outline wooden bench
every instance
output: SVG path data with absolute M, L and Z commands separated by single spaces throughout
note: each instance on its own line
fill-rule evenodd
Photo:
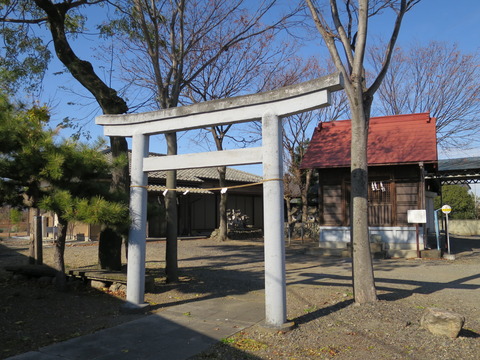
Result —
M 85 281 L 94 280 L 104 282 L 108 284 L 116 283 L 127 284 L 127 274 L 120 271 L 113 271 L 91 268 L 86 268 L 82 269 L 73 269 L 68 271 L 68 275 L 77 278 L 79 278 Z M 13 265 L 11 266 L 6 266 L 5 270 L 12 273 L 26 276 L 30 278 L 51 277 L 55 277 L 56 273 L 56 270 L 46 265 Z M 145 275 L 145 290 L 152 290 L 154 285 L 154 277 L 150 275 Z
M 114 283 L 120 283 L 126 285 L 127 283 L 127 274 L 123 272 L 119 271 L 113 271 L 101 269 L 95 269 L 73 269 L 68 272 L 69 275 L 86 281 L 89 280 L 101 281 L 109 284 Z M 145 275 L 145 287 L 147 291 L 153 289 L 154 281 L 154 276 Z

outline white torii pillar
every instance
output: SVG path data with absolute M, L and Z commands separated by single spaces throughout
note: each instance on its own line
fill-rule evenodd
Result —
M 130 217 L 131 223 L 129 232 L 128 247 L 127 280 L 127 302 L 124 307 L 132 310 L 141 309 L 149 305 L 144 301 L 145 285 L 146 236 L 147 200 L 148 195 L 147 193 L 148 177 L 147 173 L 143 169 L 143 159 L 148 157 L 149 147 L 149 136 L 142 134 L 133 134 L 132 139 L 131 174 L 130 201 Z
M 283 161 L 282 128 L 281 118 L 270 112 L 263 115 L 262 120 L 263 175 L 265 181 L 263 185 L 264 213 L 264 248 L 265 270 L 265 325 L 278 328 L 286 324 L 286 287 L 285 264 L 284 219 L 284 203 L 283 196 L 284 192 L 283 179 Z

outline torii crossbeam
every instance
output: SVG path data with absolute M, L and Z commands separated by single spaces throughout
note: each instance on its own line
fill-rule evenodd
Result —
M 144 306 L 147 199 L 147 175 L 149 171 L 173 170 L 209 167 L 243 165 L 261 163 L 263 168 L 265 283 L 265 292 L 266 326 L 281 328 L 286 322 L 286 289 L 283 192 L 283 166 L 282 129 L 281 118 L 331 105 L 331 92 L 343 89 L 343 79 L 339 72 L 321 78 L 263 93 L 211 101 L 193 105 L 137 114 L 113 115 L 103 115 L 96 118 L 96 123 L 103 126 L 105 136 L 117 136 L 132 137 L 130 209 L 131 223 L 128 246 L 127 285 L 127 303 L 134 308 Z M 262 119 L 262 147 L 203 153 L 176 155 L 149 158 L 149 135 L 167 133 L 250 121 Z

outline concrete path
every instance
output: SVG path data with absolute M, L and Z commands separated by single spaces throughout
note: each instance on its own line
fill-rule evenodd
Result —
M 197 301 L 175 306 L 148 316 L 88 335 L 72 339 L 9 358 L 8 360 L 94 360 L 120 359 L 163 360 L 179 360 L 186 359 L 207 349 L 218 341 L 259 322 L 264 319 L 264 295 L 262 291 L 240 296 L 233 296 Z

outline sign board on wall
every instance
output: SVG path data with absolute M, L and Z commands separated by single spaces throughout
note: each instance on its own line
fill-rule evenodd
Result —
M 416 224 L 422 223 L 426 223 L 427 221 L 426 214 L 426 210 L 408 210 L 407 213 L 408 223 L 418 223 Z

